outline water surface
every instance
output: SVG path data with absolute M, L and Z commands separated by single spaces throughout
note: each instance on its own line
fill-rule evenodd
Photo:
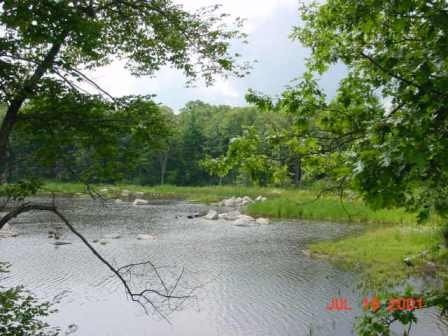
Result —
M 323 260 L 312 259 L 302 253 L 310 242 L 342 236 L 354 229 L 350 226 L 326 223 L 288 222 L 277 221 L 272 224 L 253 227 L 237 227 L 226 221 L 208 221 L 200 218 L 188 219 L 187 215 L 206 209 L 207 206 L 176 201 L 152 203 L 146 206 L 134 207 L 127 203 L 102 205 L 91 200 L 65 199 L 58 203 L 76 228 L 92 241 L 111 233 L 119 233 L 122 237 L 105 245 L 95 244 L 96 248 L 116 266 L 150 259 L 159 269 L 168 284 L 173 284 L 183 267 L 184 272 L 177 290 L 183 294 L 196 287 L 194 298 L 187 300 L 178 310 L 162 305 L 163 312 L 169 313 L 170 324 L 157 314 L 146 315 L 143 309 L 127 299 L 122 286 L 77 238 L 64 228 L 61 240 L 73 243 L 65 246 L 54 246 L 46 234 L 60 224 L 56 217 L 42 213 L 26 214 L 14 221 L 19 237 L 0 240 L 0 258 L 12 263 L 11 277 L 1 284 L 9 286 L 23 284 L 40 298 L 54 302 L 59 311 L 50 317 L 50 323 L 64 328 L 74 323 L 79 327 L 75 335 L 85 336 L 98 335 L 118 336 L 125 335 L 141 336 L 146 335 L 169 336 L 236 335 L 303 335 L 342 336 L 353 335 L 352 326 L 355 316 L 360 313 L 362 295 L 356 291 L 356 274 L 340 270 Z M 424 312 L 415 335 L 436 336 L 445 334 L 434 312 Z M 132 285 L 136 288 L 155 286 L 155 278 L 149 274 L 148 268 L 142 268 L 132 277 Z M 325 309 L 330 299 L 339 296 L 346 297 L 354 310 L 347 312 L 330 312 Z M 156 240 L 137 240 L 136 236 L 142 233 L 156 235 Z

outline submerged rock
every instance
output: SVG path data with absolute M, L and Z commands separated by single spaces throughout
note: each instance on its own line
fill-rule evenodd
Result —
M 256 220 L 252 217 L 247 215 L 241 214 L 238 218 L 238 220 L 242 220 L 250 222 L 252 222 Z
M 156 238 L 156 237 L 150 234 L 138 234 L 137 237 L 138 240 L 152 240 Z
M 117 239 L 121 238 L 121 235 L 117 233 L 110 233 L 112 234 L 108 234 L 104 235 L 104 238 L 109 239 Z
M 230 211 L 230 212 L 219 214 L 218 217 L 220 219 L 230 220 L 234 220 L 238 219 L 241 215 L 242 214 L 238 211 Z
M 61 241 L 55 241 L 53 244 L 57 246 L 67 245 L 72 244 L 71 242 Z
M 254 226 L 258 225 L 252 217 L 244 215 L 241 215 L 240 218 L 237 219 L 232 223 L 236 226 L 248 227 L 249 226 Z
M 135 199 L 133 203 L 132 202 L 133 206 L 145 205 L 149 203 L 148 201 L 143 199 L 137 199 L 139 198 Z
M 208 212 L 203 218 L 210 220 L 214 220 L 218 219 L 218 215 L 217 211 L 213 210 L 209 210 Z

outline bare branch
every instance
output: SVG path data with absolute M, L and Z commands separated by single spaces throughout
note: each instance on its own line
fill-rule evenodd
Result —
M 150 261 L 130 264 L 116 268 L 97 251 L 80 232 L 79 233 L 70 222 L 59 210 L 56 206 L 54 195 L 51 204 L 42 204 L 27 202 L 20 205 L 5 215 L 0 220 L 0 230 L 7 223 L 21 214 L 32 211 L 46 211 L 55 214 L 68 228 L 72 233 L 76 235 L 93 254 L 98 259 L 109 269 L 122 284 L 128 297 L 133 301 L 136 302 L 148 313 L 147 309 L 144 304 L 148 304 L 163 318 L 169 323 L 168 318 L 155 304 L 148 295 L 153 294 L 165 300 L 170 300 L 174 299 L 183 302 L 190 297 L 194 289 L 187 295 L 175 295 L 173 294 L 178 286 L 179 282 L 184 272 L 183 268 L 174 285 L 169 288 L 163 279 L 157 267 Z M 154 289 L 145 289 L 135 293 L 131 288 L 128 281 L 124 277 L 122 273 L 125 271 L 130 277 L 132 268 L 136 266 L 142 266 L 145 265 L 150 265 L 163 288 L 164 292 Z

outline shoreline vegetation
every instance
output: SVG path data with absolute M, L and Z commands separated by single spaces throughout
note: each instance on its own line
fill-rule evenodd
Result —
M 362 228 L 353 234 L 334 240 L 310 243 L 308 253 L 315 257 L 325 258 L 344 268 L 358 271 L 362 274 L 363 282 L 369 288 L 395 284 L 413 275 L 429 275 L 437 273 L 440 261 L 444 258 L 440 255 L 442 240 L 440 232 L 441 221 L 435 217 L 423 224 L 418 224 L 415 214 L 405 212 L 403 209 L 391 209 L 373 210 L 352 195 L 341 200 L 339 196 L 328 193 L 320 196 L 318 190 L 308 189 L 293 189 L 229 186 L 181 187 L 167 185 L 163 186 L 143 186 L 123 184 L 124 185 L 98 185 L 94 188 L 108 198 L 119 198 L 124 194 L 139 194 L 139 198 L 152 199 L 179 199 L 210 204 L 232 196 L 241 197 L 246 195 L 254 198 L 260 195 L 268 198 L 266 201 L 249 205 L 244 212 L 252 216 L 287 219 L 319 221 L 358 225 Z M 49 182 L 45 184 L 45 192 L 81 197 L 88 195 L 83 184 L 69 183 Z

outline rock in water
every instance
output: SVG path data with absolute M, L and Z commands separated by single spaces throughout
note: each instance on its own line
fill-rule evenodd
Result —
M 59 241 L 55 241 L 53 244 L 57 246 L 67 245 L 72 244 L 71 242 Z
M 247 216 L 243 215 L 232 223 L 236 226 L 246 227 L 259 225 L 254 221 L 253 217 L 252 220 L 245 218 L 246 217 L 252 218 L 249 216 Z
M 239 218 L 241 215 L 242 214 L 238 211 L 229 211 L 231 212 L 223 213 L 218 215 L 219 219 L 231 220 L 235 220 Z
M 252 217 L 247 215 L 242 214 L 237 218 L 243 220 L 250 222 L 254 221 L 256 220 Z
M 223 205 L 227 207 L 234 207 L 236 203 L 236 201 L 235 197 L 232 197 L 228 199 L 224 199 L 222 202 Z
M 242 199 L 241 203 L 242 205 L 246 205 L 255 202 L 248 196 L 244 196 Z
M 133 205 L 134 206 L 145 205 L 149 203 L 148 201 L 143 199 L 138 199 L 138 198 L 134 200 Z
M 209 210 L 208 212 L 203 218 L 210 220 L 214 220 L 218 219 L 218 215 L 217 211 L 213 210 Z
M 0 231 L 0 238 L 16 237 L 18 235 L 13 227 L 10 226 L 9 223 L 6 223 L 2 228 Z
M 263 218 L 261 217 L 256 219 L 256 223 L 263 225 L 271 224 L 270 223 L 270 222 L 268 218 Z
M 138 234 L 137 237 L 138 240 L 151 240 L 155 239 L 155 236 L 154 236 L 150 234 Z
M 121 238 L 121 235 L 117 233 L 110 233 L 112 234 L 108 234 L 104 235 L 104 238 L 109 239 L 117 239 Z

